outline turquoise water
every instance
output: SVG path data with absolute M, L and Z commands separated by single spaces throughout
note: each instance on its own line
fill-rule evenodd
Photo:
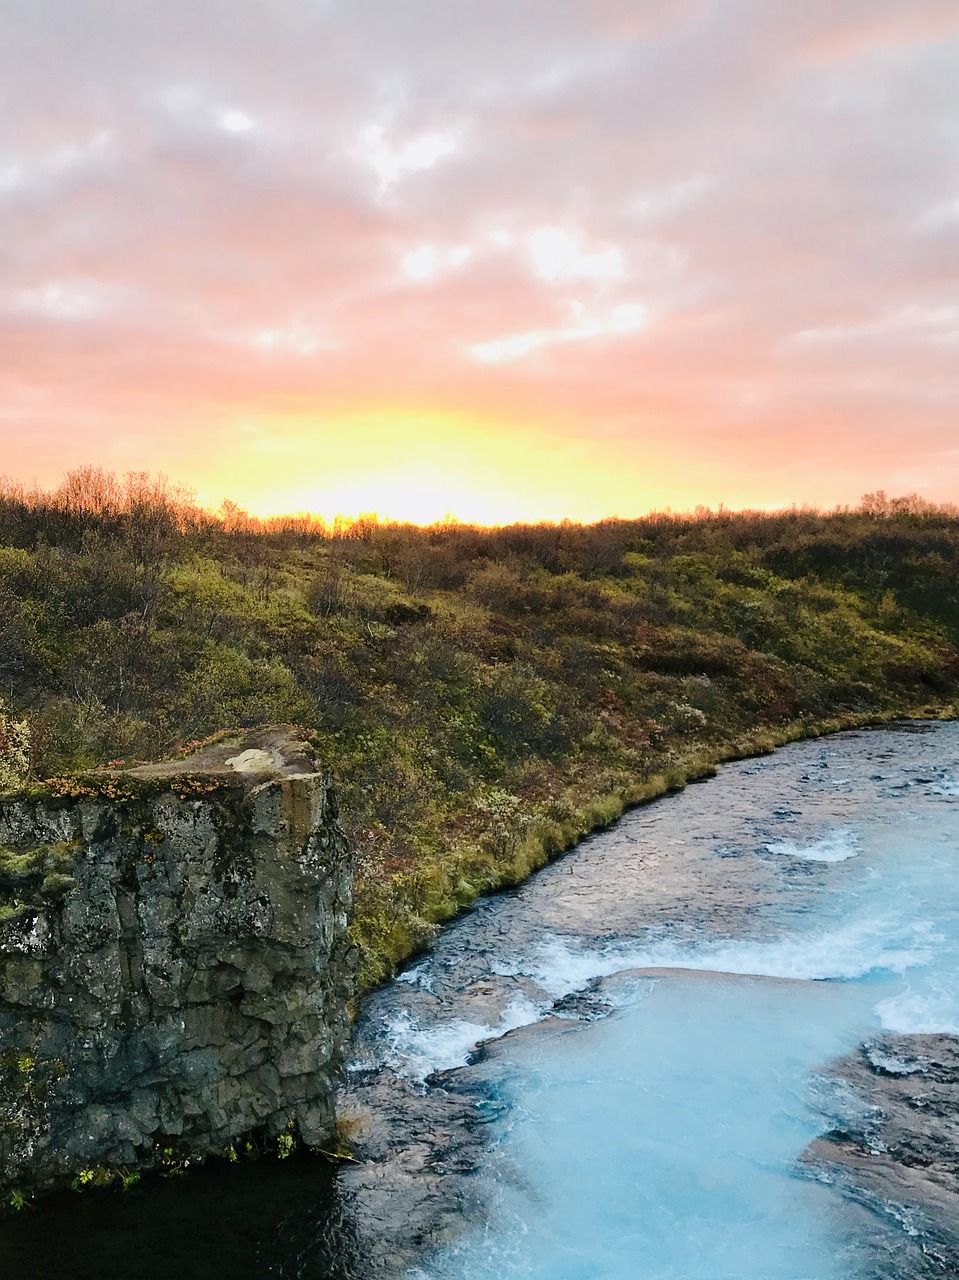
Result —
M 876 1275 L 877 1234 L 904 1238 L 915 1228 L 895 1206 L 870 1216 L 799 1159 L 808 1143 L 856 1104 L 823 1070 L 833 1060 L 884 1028 L 896 1032 L 959 1030 L 959 725 L 943 725 L 925 732 L 881 731 L 798 745 L 767 759 L 729 767 L 717 780 L 634 814 L 506 897 L 490 900 L 444 935 L 434 953 L 372 1003 L 361 1031 L 358 1059 L 387 1061 L 398 1073 L 419 1077 L 466 1061 L 475 1042 L 519 1027 L 470 1071 L 500 1106 L 485 1174 L 493 1210 L 488 1224 L 431 1260 L 423 1275 L 462 1280 L 859 1280 Z
M 852 1046 L 844 991 L 745 979 L 713 981 L 678 976 L 658 983 L 646 997 L 610 1019 L 519 1046 L 500 1092 L 511 1104 L 497 1154 L 501 1172 L 507 1159 L 523 1180 L 516 1188 L 503 1179 L 494 1226 L 438 1262 L 431 1274 L 466 1277 L 516 1276 L 571 1280 L 626 1276 L 797 1280 L 849 1275 L 856 1263 L 854 1242 L 846 1241 L 828 1187 L 794 1176 L 795 1157 L 821 1128 L 807 1098 L 810 1071 L 835 1050 Z

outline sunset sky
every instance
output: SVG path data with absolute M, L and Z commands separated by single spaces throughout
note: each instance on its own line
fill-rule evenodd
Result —
M 49 485 L 79 463 L 164 472 L 214 506 L 227 495 L 258 513 L 310 509 L 327 516 L 365 511 L 418 520 L 593 519 L 658 507 L 836 505 L 876 488 L 959 501 L 959 0 L 121 0 L 3 0 L 0 17 L 0 473 Z

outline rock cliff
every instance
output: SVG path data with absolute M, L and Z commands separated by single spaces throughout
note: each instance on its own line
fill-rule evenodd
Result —
M 254 1140 L 289 1146 L 293 1136 L 316 1148 L 327 1142 L 334 1125 L 333 1088 L 349 1033 L 348 1003 L 354 989 L 354 964 L 346 933 L 353 869 L 328 780 L 294 730 L 282 727 L 244 733 L 179 762 L 94 773 L 79 780 L 57 780 L 31 793 L 0 799 L 0 1191 L 6 1199 L 25 1190 L 92 1181 L 163 1164 L 174 1166 Z

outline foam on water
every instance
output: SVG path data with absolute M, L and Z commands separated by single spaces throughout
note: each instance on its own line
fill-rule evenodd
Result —
M 874 1009 L 884 1029 L 899 1034 L 940 1034 L 959 1035 L 959 1003 L 956 992 L 944 989 L 942 985 L 934 982 L 932 991 L 918 991 L 909 985 L 902 991 L 878 1003 Z
M 410 968 L 397 975 L 396 981 L 419 987 L 424 990 L 431 992 L 434 990 L 434 979 L 427 964 L 421 964 Z
M 422 1025 L 407 1011 L 401 1012 L 386 1028 L 384 1041 L 387 1047 L 377 1065 L 386 1065 L 402 1077 L 422 1081 L 434 1072 L 466 1065 L 471 1053 L 481 1041 L 499 1037 L 514 1029 L 534 1023 L 543 1016 L 544 1007 L 523 996 L 516 996 L 511 1000 L 496 1023 L 483 1023 L 466 1019 L 457 1019 Z M 353 1064 L 357 1066 L 369 1066 L 369 1062 Z
M 467 1018 L 420 1021 L 406 1008 L 389 1020 L 378 1040 L 380 1052 L 375 1060 L 408 1078 L 423 1080 L 433 1072 L 465 1065 L 478 1043 L 534 1023 L 550 1013 L 554 1002 L 588 987 L 591 982 L 633 969 L 670 971 L 681 970 L 809 981 L 852 981 L 874 975 L 902 975 L 928 964 L 943 942 L 929 920 L 904 923 L 891 915 L 856 921 L 810 934 L 796 934 L 770 941 L 743 940 L 706 941 L 695 947 L 665 940 L 642 947 L 616 941 L 591 948 L 556 934 L 543 938 L 531 956 L 495 964 L 495 972 L 503 978 L 529 977 L 543 993 L 542 1000 L 514 994 L 497 1021 L 482 1022 Z M 949 997 L 941 991 L 937 1002 L 915 993 L 886 1000 L 879 1011 L 884 1026 L 891 1030 L 951 1030 Z M 433 991 L 433 977 L 421 966 L 404 980 L 427 991 Z M 911 1012 L 916 1015 L 916 1026 L 904 1025 Z
M 559 937 L 545 938 L 533 963 L 523 968 L 555 999 L 581 989 L 592 980 L 629 969 L 678 969 L 805 980 L 854 980 L 876 972 L 902 974 L 929 961 L 939 940 L 930 920 L 904 924 L 889 916 L 853 922 L 814 934 L 797 934 L 772 941 L 707 941 L 694 948 L 668 941 L 641 948 L 615 943 L 591 950 Z
M 952 777 L 942 779 L 929 787 L 931 794 L 947 797 L 959 797 L 959 779 Z
M 831 863 L 844 861 L 859 854 L 858 840 L 854 833 L 847 829 L 838 829 L 827 834 L 810 844 L 801 846 L 789 841 L 770 842 L 765 845 L 767 851 L 774 854 L 818 862 Z

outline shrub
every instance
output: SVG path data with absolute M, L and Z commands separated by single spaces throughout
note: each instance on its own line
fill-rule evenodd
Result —
M 13 791 L 25 783 L 29 772 L 31 741 L 30 727 L 26 719 L 16 719 L 0 700 L 0 791 Z

